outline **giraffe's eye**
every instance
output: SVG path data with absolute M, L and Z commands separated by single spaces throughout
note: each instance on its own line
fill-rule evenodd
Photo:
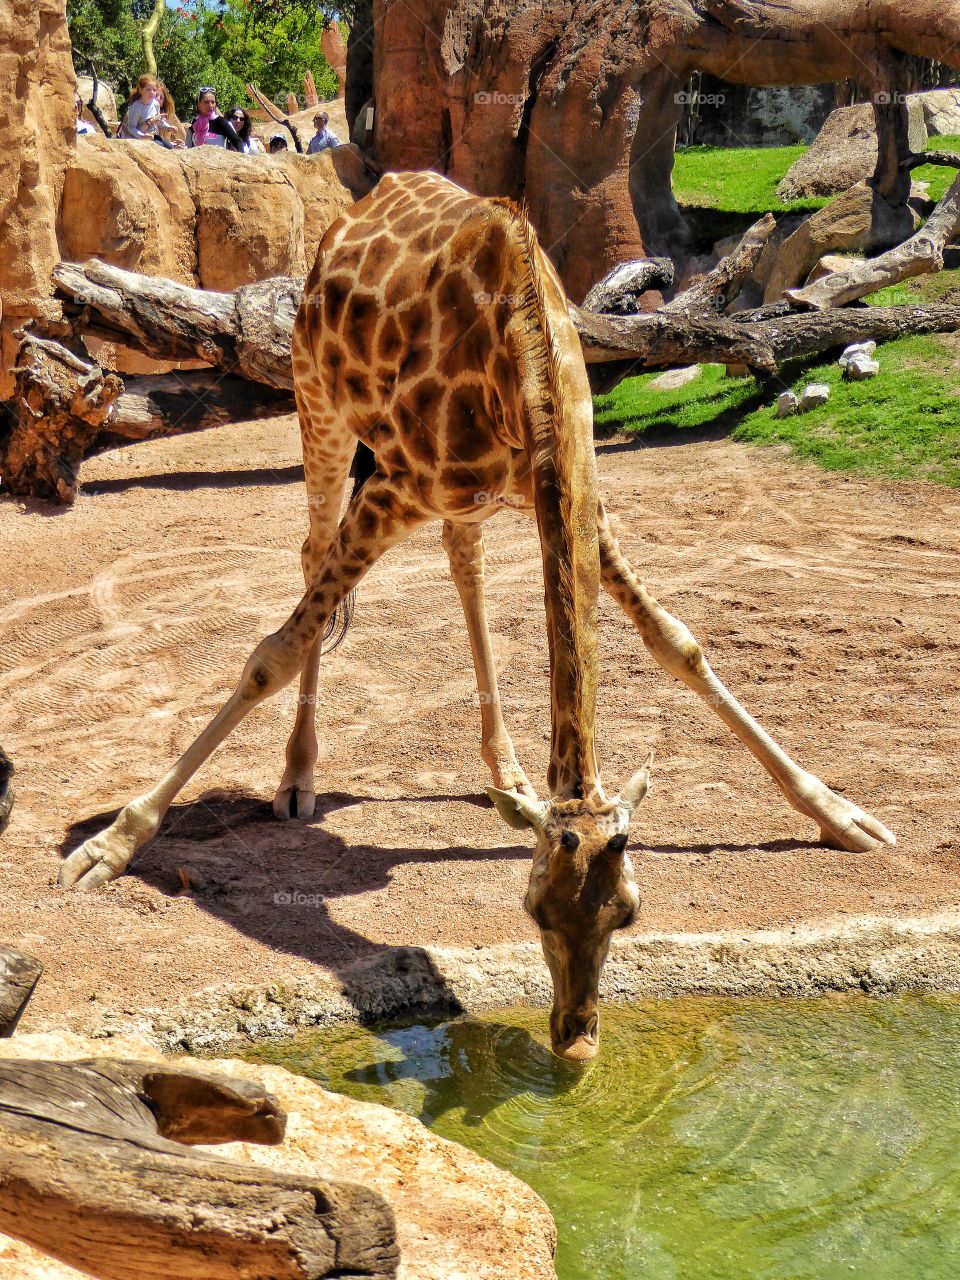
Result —
M 579 847 L 580 841 L 580 837 L 575 831 L 569 830 L 565 830 L 561 836 L 560 842 L 562 847 L 569 852 L 573 852 Z
M 621 833 L 612 837 L 608 842 L 607 847 L 608 851 L 615 854 L 624 853 L 628 840 L 626 833 Z

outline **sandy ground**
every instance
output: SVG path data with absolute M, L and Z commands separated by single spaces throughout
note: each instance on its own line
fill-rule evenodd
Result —
M 226 698 L 254 641 L 280 623 L 299 597 L 299 545 L 306 527 L 296 420 L 282 419 L 132 447 L 87 462 L 76 508 L 62 515 L 0 502 L 0 740 L 17 763 L 18 806 L 1 846 L 0 939 L 40 956 L 48 971 L 22 1025 L 26 1031 L 55 1020 L 95 1027 L 103 1010 L 169 1005 L 215 982 L 267 983 L 343 964 L 397 943 L 463 947 L 535 937 L 520 907 L 530 848 L 501 825 L 483 795 L 476 696 L 462 620 L 435 526 L 388 556 L 362 584 L 354 630 L 320 672 L 319 812 L 313 823 L 278 825 L 269 810 L 297 697 L 293 688 L 251 716 L 192 783 L 155 842 L 122 881 L 93 895 L 69 895 L 54 887 L 60 858 L 168 765 Z M 960 904 L 958 621 L 960 617 L 960 496 L 944 489 L 850 480 L 721 440 L 680 444 L 665 436 L 651 447 L 612 443 L 598 449 L 602 486 L 627 550 L 661 599 L 696 631 L 720 675 L 799 761 L 880 816 L 901 837 L 897 848 L 864 857 L 827 851 L 710 712 L 652 666 L 628 621 L 604 599 L 599 737 L 609 791 L 655 749 L 655 786 L 633 825 L 643 904 L 637 930 L 786 927 L 854 914 L 920 914 Z M 539 551 L 533 525 L 507 512 L 488 525 L 491 620 L 508 718 L 525 768 L 542 786 L 549 724 Z M 193 887 L 181 894 L 181 866 Z

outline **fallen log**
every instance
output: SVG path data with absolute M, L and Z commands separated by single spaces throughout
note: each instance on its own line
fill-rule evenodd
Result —
M 738 297 L 757 264 L 777 226 L 774 216 L 768 213 L 748 230 L 737 246 L 700 280 L 662 308 L 662 314 L 690 317 L 713 313 L 719 315 Z
M 69 505 L 76 495 L 80 462 L 94 450 L 122 442 L 141 441 L 294 411 L 293 395 L 264 384 L 210 370 L 193 371 L 127 379 L 127 383 L 51 340 L 29 336 L 19 347 L 15 375 L 17 386 L 16 413 L 6 435 L 0 434 L 0 472 L 6 489 L 15 494 Z M 0 789 L 0 831 L 3 825 L 3 797 Z
M 212 371 L 199 370 L 180 373 L 125 378 L 125 390 L 119 397 L 96 442 L 97 446 L 125 441 L 134 442 L 207 429 L 221 425 L 287 414 L 296 410 L 293 395 L 262 384 Z
M 0 747 L 0 836 L 8 825 L 15 798 L 15 794 L 11 785 L 10 780 L 14 772 L 14 766 L 4 751 Z
M 39 960 L 11 948 L 0 947 L 0 1037 L 9 1037 L 13 1032 L 43 972 L 43 966 Z
M 60 504 L 71 503 L 75 496 L 79 464 L 100 431 L 123 387 L 121 379 L 85 362 L 58 343 L 28 337 L 20 344 L 15 371 L 15 391 L 11 419 L 0 433 L 0 474 L 9 491 Z
M 842 307 L 880 290 L 917 276 L 943 270 L 945 249 L 952 239 L 960 235 L 960 178 L 959 176 L 932 213 L 921 230 L 898 246 L 875 258 L 862 261 L 853 259 L 843 270 L 829 274 L 802 288 L 786 290 L 785 296 L 793 305 L 820 311 Z M 952 165 L 960 168 L 960 158 L 942 153 Z
M 244 1079 L 194 1073 L 157 1063 L 89 1059 L 75 1062 L 12 1060 L 0 1063 L 0 1230 L 102 1280 L 319 1280 L 325 1276 L 386 1280 L 396 1274 L 399 1258 L 392 1210 L 377 1193 L 355 1184 L 279 1172 L 189 1150 L 192 1145 L 239 1141 L 276 1145 L 283 1140 L 286 1118 L 272 1095 Z
M 173 360 L 198 359 L 231 375 L 292 392 L 293 386 L 290 352 L 292 326 L 303 291 L 304 279 L 280 277 L 241 287 L 227 294 L 192 288 L 164 278 L 142 276 L 93 259 L 83 264 L 60 263 L 52 273 L 66 313 L 77 335 L 88 334 L 118 343 L 153 358 Z
M 635 260 L 619 264 L 588 292 L 582 305 L 584 311 L 605 315 L 636 315 L 642 308 L 643 295 L 652 290 L 668 289 L 673 284 L 675 271 L 673 263 L 668 257 Z

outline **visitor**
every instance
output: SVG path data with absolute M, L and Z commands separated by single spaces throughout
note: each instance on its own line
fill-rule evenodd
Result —
M 269 140 L 269 154 L 273 155 L 288 151 L 288 143 L 284 134 L 280 133 L 274 133 Z
M 340 145 L 339 139 L 329 128 L 329 117 L 327 113 L 321 112 L 314 115 L 313 122 L 316 131 L 308 145 L 307 154 L 311 155 L 320 153 L 326 149 L 331 149 Z
M 187 133 L 187 147 L 194 147 L 209 145 L 214 145 L 239 151 L 243 149 L 241 140 L 233 125 L 219 113 L 215 88 L 206 85 L 199 90 L 196 101 L 196 113 Z
M 77 136 L 93 135 L 95 131 L 92 125 L 87 121 L 82 118 L 83 104 L 80 95 L 76 93 L 74 110 L 75 118 L 75 124 Z
M 178 121 L 174 125 L 167 116 L 168 111 L 175 116 L 172 96 L 157 78 L 149 75 L 142 75 L 133 93 L 118 134 L 120 138 L 138 140 L 155 141 L 168 150 L 184 146 Z
M 247 154 L 263 154 L 265 150 L 261 141 L 252 131 L 252 120 L 241 106 L 233 106 L 225 113 L 225 118 L 234 128 L 241 142 L 240 150 Z M 234 149 L 233 144 L 227 143 L 229 149 Z
M 153 141 L 157 137 L 160 126 L 161 111 L 159 103 L 160 94 L 159 81 L 151 75 L 141 75 L 132 93 L 117 136 L 124 139 Z
M 157 139 L 168 146 L 178 149 L 184 147 L 186 142 L 186 132 L 184 126 L 177 116 L 173 96 L 162 81 L 158 81 L 159 91 L 158 103 L 161 113 L 161 124 L 166 130 L 164 137 Z

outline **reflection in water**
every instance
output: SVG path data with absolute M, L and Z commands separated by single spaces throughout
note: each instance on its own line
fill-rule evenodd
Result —
M 371 1031 L 348 1029 L 261 1048 L 250 1056 L 280 1063 L 351 1096 L 399 1107 L 525 1179 L 545 1198 L 557 1221 L 560 1238 L 557 1263 L 561 1280 L 693 1280 L 850 1280 L 953 1280 L 960 1270 L 960 998 L 908 997 L 880 1000 L 854 997 L 813 1001 L 689 1000 L 604 1008 L 602 1056 L 584 1071 L 555 1059 L 541 1035 L 542 1012 L 520 1009 L 493 1017 Z

